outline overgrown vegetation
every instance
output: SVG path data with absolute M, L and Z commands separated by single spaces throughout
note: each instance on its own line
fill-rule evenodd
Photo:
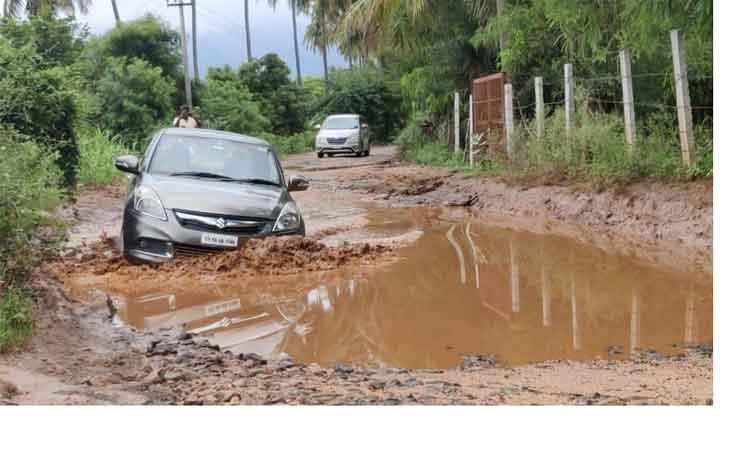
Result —
M 80 156 L 80 162 L 78 170 L 78 179 L 81 184 L 99 186 L 108 185 L 117 179 L 121 179 L 124 175 L 114 167 L 114 160 L 118 157 L 125 154 L 133 154 L 137 155 L 141 153 L 141 148 L 134 145 L 129 145 L 120 137 L 102 129 L 96 128 L 87 129 L 79 136 Z
M 55 155 L 43 150 L 39 145 L 0 123 L 0 350 L 21 345 L 30 332 L 30 293 L 25 286 L 31 272 L 45 256 L 54 250 L 59 237 L 44 213 L 57 203 L 60 197 L 59 183 L 62 173 L 55 163 Z

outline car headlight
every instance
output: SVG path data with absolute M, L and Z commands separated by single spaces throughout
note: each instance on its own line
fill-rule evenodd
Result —
M 352 135 L 354 136 L 350 136 L 347 140 L 347 144 L 352 144 L 352 145 L 360 143 L 359 142 L 359 136 L 357 135 Z
M 293 201 L 289 201 L 283 208 L 277 219 L 273 229 L 274 232 L 281 231 L 287 231 L 299 228 L 301 224 L 301 217 L 298 209 L 296 205 Z
M 327 143 L 326 138 L 322 137 L 316 137 L 316 144 L 319 146 L 325 146 Z
M 139 186 L 134 193 L 134 209 L 139 213 L 165 221 L 167 220 L 166 212 L 161 201 L 156 193 L 153 189 L 143 186 Z

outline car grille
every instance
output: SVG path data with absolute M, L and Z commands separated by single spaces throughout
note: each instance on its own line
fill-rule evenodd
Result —
M 327 138 L 328 143 L 330 144 L 337 145 L 341 145 L 346 143 L 347 139 L 348 138 Z
M 175 215 L 180 225 L 186 228 L 200 231 L 215 232 L 225 232 L 247 236 L 252 236 L 263 232 L 267 226 L 272 225 L 269 220 L 246 217 L 228 216 L 223 216 L 185 211 L 175 211 Z
M 215 254 L 226 251 L 231 249 L 213 248 L 205 247 L 174 243 L 174 253 L 176 257 L 191 257 L 208 255 Z

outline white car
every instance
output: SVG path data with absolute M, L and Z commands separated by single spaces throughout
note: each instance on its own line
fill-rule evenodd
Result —
M 337 154 L 350 154 L 358 156 L 369 156 L 370 152 L 370 143 L 368 126 L 363 120 L 361 116 L 354 114 L 329 115 L 321 125 L 315 127 L 319 130 L 315 140 L 315 149 L 319 158 L 322 158 L 326 154 L 330 156 Z

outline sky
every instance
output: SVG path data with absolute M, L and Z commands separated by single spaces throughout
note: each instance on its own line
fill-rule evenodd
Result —
M 208 67 L 228 65 L 235 67 L 244 62 L 246 55 L 244 29 L 244 0 L 196 0 L 197 8 L 198 61 L 201 74 L 205 76 Z M 269 6 L 266 0 L 250 0 L 250 22 L 253 57 L 259 57 L 269 53 L 277 53 L 288 64 L 292 77 L 296 77 L 291 12 L 286 0 L 279 0 L 275 9 Z M 174 29 L 179 30 L 179 8 L 166 6 L 166 0 L 116 0 L 121 20 L 128 21 L 149 13 L 159 16 L 170 24 Z M 101 34 L 116 26 L 110 0 L 94 0 L 87 15 L 77 14 L 77 20 L 88 25 L 92 33 Z M 310 21 L 310 17 L 298 13 L 297 22 L 302 75 L 323 76 L 322 56 L 309 49 L 303 38 L 305 30 Z M 329 49 L 329 67 L 348 67 L 344 58 L 334 49 Z M 186 31 L 191 32 L 191 11 L 185 7 Z M 192 58 L 189 64 L 192 69 Z M 189 52 L 193 51 L 189 44 Z

